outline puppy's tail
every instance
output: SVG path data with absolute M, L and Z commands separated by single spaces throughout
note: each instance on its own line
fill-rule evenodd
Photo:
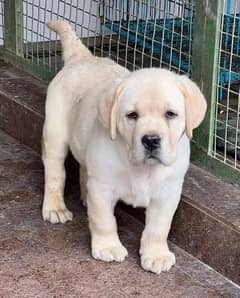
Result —
M 91 52 L 85 47 L 81 41 L 76 35 L 71 26 L 66 22 L 61 20 L 56 20 L 58 21 L 51 21 L 47 23 L 48 28 L 49 28 L 58 33 L 59 34 L 63 50 L 63 56 L 64 64 L 66 64 L 70 62 L 74 62 L 74 61 L 92 56 Z

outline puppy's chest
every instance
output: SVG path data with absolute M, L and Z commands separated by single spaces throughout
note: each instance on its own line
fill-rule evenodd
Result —
M 147 207 L 151 198 L 153 189 L 153 186 L 150 175 L 143 175 L 137 174 L 139 175 L 125 175 L 122 182 L 122 187 L 120 190 L 121 194 L 120 197 L 125 203 L 130 204 L 134 207 Z

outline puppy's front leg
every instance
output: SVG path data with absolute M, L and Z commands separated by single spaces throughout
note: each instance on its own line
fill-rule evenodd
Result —
M 91 244 L 92 256 L 96 259 L 102 260 L 107 262 L 114 261 L 120 262 L 124 260 L 128 253 L 124 246 L 121 243 L 118 236 L 116 220 L 114 214 L 114 208 L 117 200 L 113 200 L 113 195 L 111 191 L 107 191 L 103 188 L 97 186 L 93 183 L 88 182 L 88 196 L 87 205 L 88 209 L 89 223 L 91 234 Z
M 182 182 L 180 182 L 177 187 L 178 188 L 170 186 L 164 193 L 165 198 L 160 198 L 152 199 L 146 211 L 146 225 L 142 235 L 141 242 L 140 252 L 141 258 L 141 264 L 144 269 L 158 274 L 162 271 L 168 271 L 175 263 L 175 255 L 168 249 L 167 239 L 171 224 L 173 216 L 175 212 L 180 199 L 182 186 Z
M 52 223 L 64 223 L 72 219 L 72 213 L 67 209 L 64 201 L 64 197 L 65 173 L 64 163 L 65 157 L 67 153 L 67 147 L 64 142 L 53 136 L 46 136 L 42 143 L 43 149 L 43 153 L 42 157 L 44 165 L 45 173 L 45 177 L 44 198 L 42 210 L 43 219 Z

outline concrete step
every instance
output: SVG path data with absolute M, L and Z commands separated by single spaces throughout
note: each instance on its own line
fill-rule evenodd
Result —
M 239 248 L 240 238 L 240 190 L 238 187 L 225 183 L 219 179 L 199 168 L 192 165 L 189 170 L 184 186 L 182 199 L 177 212 L 175 216 L 170 236 L 172 241 L 187 251 L 229 278 L 235 282 L 240 283 L 240 252 Z M 44 116 L 44 107 L 46 88 L 46 84 L 34 79 L 30 76 L 2 62 L 1 64 L 0 83 L 0 127 L 8 133 L 35 150 L 40 153 L 41 132 Z M 130 208 L 122 205 L 128 213 L 132 214 L 139 219 L 144 220 L 144 214 L 143 210 Z M 69 163 L 71 168 L 67 173 L 76 176 L 79 168 L 72 166 L 72 161 Z
M 87 221 L 86 210 L 80 205 L 78 184 L 72 181 L 68 185 L 66 191 L 66 201 L 69 208 L 74 214 L 74 220 L 66 224 L 53 225 L 43 222 L 40 211 L 42 202 L 43 191 L 43 172 L 41 160 L 36 153 L 6 134 L 0 131 L 0 252 L 0 297 L 45 297 L 162 297 L 166 298 L 171 297 L 239 297 L 240 288 L 226 278 L 187 253 L 172 243 L 169 244 L 176 255 L 177 263 L 169 272 L 158 275 L 143 271 L 140 266 L 138 253 L 140 235 L 143 228 L 142 223 L 122 210 L 117 210 L 120 238 L 129 251 L 129 255 L 123 263 L 107 263 L 94 260 L 90 254 L 90 238 Z

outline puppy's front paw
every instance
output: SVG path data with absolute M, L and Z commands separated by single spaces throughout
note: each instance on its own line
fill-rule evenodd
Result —
M 43 219 L 46 221 L 48 221 L 53 224 L 60 223 L 66 223 L 67 221 L 71 221 L 73 217 L 72 212 L 70 212 L 67 208 L 56 210 L 50 210 L 46 208 L 43 208 L 42 213 Z
M 141 265 L 144 270 L 150 271 L 154 273 L 159 274 L 163 271 L 167 271 L 174 265 L 176 261 L 175 256 L 173 253 L 168 250 L 161 253 L 160 251 L 158 254 L 152 256 L 147 254 L 142 254 L 141 259 Z
M 108 246 L 107 244 L 105 245 L 101 244 L 101 245 L 96 244 L 92 245 L 92 256 L 96 259 L 108 262 L 114 261 L 118 262 L 122 262 L 128 254 L 128 253 L 125 247 L 120 243 L 115 243 L 117 244 L 112 244 Z

